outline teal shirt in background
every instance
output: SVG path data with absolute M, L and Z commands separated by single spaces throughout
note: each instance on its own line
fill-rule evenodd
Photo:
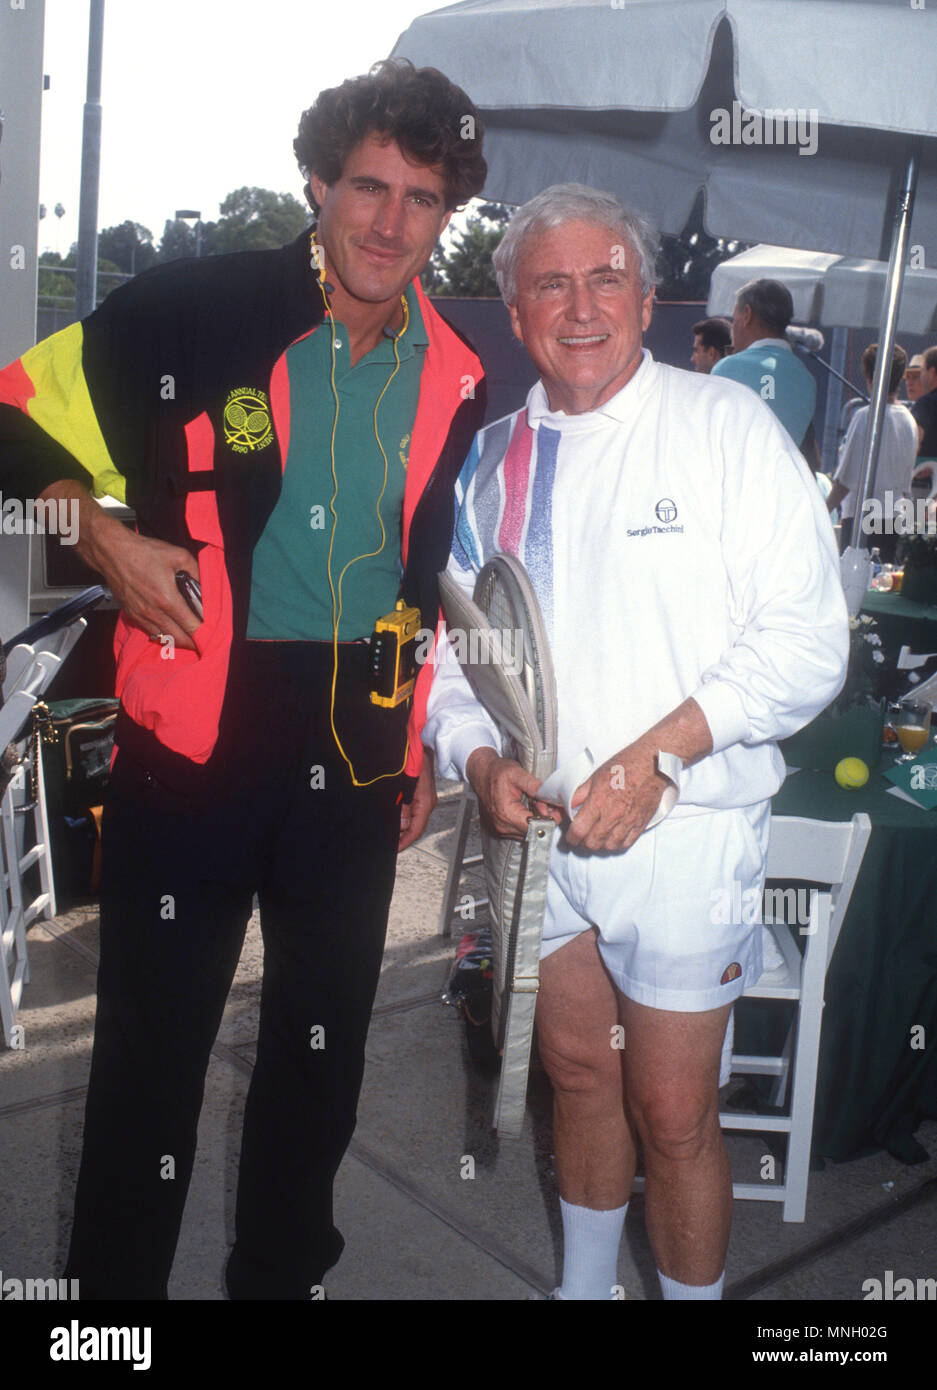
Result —
M 335 386 L 339 397 L 337 423 L 335 400 L 330 382 L 332 334 L 328 320 L 286 351 L 290 398 L 290 437 L 280 497 L 254 550 L 247 638 L 273 640 L 333 640 L 333 608 L 329 569 L 337 597 L 342 570 L 339 640 L 347 641 L 369 636 L 378 617 L 393 609 L 399 592 L 401 516 L 408 458 L 427 337 L 416 295 L 411 285 L 405 290 L 410 321 L 396 345 L 401 365 L 390 381 L 395 365 L 395 341 L 385 336 L 372 351 L 351 367 L 347 330 L 335 322 Z M 330 564 L 328 558 L 333 526 L 331 445 L 333 422 L 337 520 Z M 381 496 L 385 464 L 375 434 L 375 407 L 390 379 L 377 411 L 377 433 L 387 459 L 386 485 Z M 378 506 L 384 529 L 383 547 Z
M 816 406 L 816 383 L 811 373 L 796 356 L 787 341 L 773 338 L 759 340 L 748 348 L 723 358 L 712 368 L 712 374 L 736 380 L 754 390 L 772 410 L 798 446 L 802 443 Z

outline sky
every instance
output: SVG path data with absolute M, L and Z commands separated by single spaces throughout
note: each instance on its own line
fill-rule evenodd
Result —
M 155 0 L 106 0 L 102 90 L 102 149 L 98 228 L 131 220 L 145 225 L 158 241 L 166 219 L 182 208 L 199 209 L 205 221 L 216 219 L 220 201 L 235 188 L 254 184 L 302 198 L 302 181 L 291 149 L 300 115 L 321 90 L 364 71 L 387 54 L 415 16 L 444 6 L 443 0 Z M 43 99 L 40 199 L 48 211 L 40 226 L 40 250 L 66 253 L 77 236 L 82 124 L 87 62 L 89 0 L 46 0 L 44 71 L 52 81 Z M 60 220 L 52 212 L 60 202 L 66 211 Z

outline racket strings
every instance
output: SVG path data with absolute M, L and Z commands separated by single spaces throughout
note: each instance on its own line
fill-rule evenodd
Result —
M 506 576 L 496 573 L 486 576 L 486 582 L 475 598 L 491 628 L 501 634 L 501 661 L 507 666 L 520 667 L 520 678 L 533 708 L 541 736 L 546 734 L 546 704 L 540 674 L 540 652 L 534 635 L 535 624 L 518 586 L 506 582 Z

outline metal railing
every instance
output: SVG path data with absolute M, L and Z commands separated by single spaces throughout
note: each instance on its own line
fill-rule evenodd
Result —
M 62 275 L 73 277 L 76 275 L 76 267 L 43 263 L 38 265 L 38 298 L 40 307 L 57 309 L 69 306 L 74 312 L 75 298 L 74 293 L 70 296 L 43 294 L 42 289 L 43 276 Z M 134 278 L 131 274 L 123 272 L 98 270 L 98 281 L 117 282 L 108 284 L 107 288 L 100 287 L 95 301 L 99 304 L 116 285 Z

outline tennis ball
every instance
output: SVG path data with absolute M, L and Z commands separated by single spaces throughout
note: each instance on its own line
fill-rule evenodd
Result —
M 869 778 L 869 768 L 863 760 L 855 757 L 848 757 L 841 760 L 836 766 L 834 773 L 837 784 L 844 789 L 858 789 L 865 785 Z

